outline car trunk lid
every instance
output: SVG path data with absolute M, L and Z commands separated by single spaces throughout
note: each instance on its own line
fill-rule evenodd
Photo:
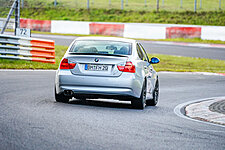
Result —
M 72 74 L 76 75 L 89 76 L 100 76 L 117 77 L 121 75 L 122 73 L 122 72 L 118 70 L 117 65 L 120 64 L 125 64 L 128 59 L 128 57 L 127 56 L 119 55 L 102 55 L 78 54 L 70 54 L 68 57 L 69 62 L 72 63 L 76 63 L 76 67 L 70 70 Z

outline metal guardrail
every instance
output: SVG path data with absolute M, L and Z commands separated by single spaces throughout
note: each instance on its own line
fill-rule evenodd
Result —
M 41 39 L 33 38 L 28 38 L 15 36 L 7 35 L 0 35 L 0 59 L 7 59 L 26 60 L 39 62 L 48 63 L 55 63 L 55 50 L 54 41 L 50 40 Z

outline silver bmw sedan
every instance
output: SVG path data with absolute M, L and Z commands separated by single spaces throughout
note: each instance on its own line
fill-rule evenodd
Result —
M 72 98 L 80 99 L 84 101 L 87 99 L 106 98 L 115 99 L 125 101 L 131 101 L 132 107 L 139 109 L 144 109 L 145 105 L 155 106 L 158 102 L 159 90 L 159 79 L 157 74 L 152 65 L 153 64 L 159 63 L 159 58 L 153 57 L 149 60 L 145 50 L 141 44 L 135 40 L 129 39 L 109 37 L 81 37 L 74 40 L 71 44 L 63 57 L 56 73 L 55 86 L 55 101 L 66 103 Z

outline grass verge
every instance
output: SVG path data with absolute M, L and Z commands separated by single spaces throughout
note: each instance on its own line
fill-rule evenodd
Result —
M 186 57 L 178 56 L 164 55 L 160 54 L 156 54 L 152 55 L 152 54 L 148 56 L 150 57 L 155 56 L 159 58 L 160 58 L 160 63 L 152 66 L 158 71 L 163 71 L 182 72 L 206 72 L 221 73 L 225 73 L 225 61 L 221 60 L 217 60 L 201 58 Z
M 149 57 L 155 56 L 159 58 L 160 58 L 161 62 L 159 64 L 153 65 L 157 72 L 158 71 L 164 71 L 183 72 L 208 72 L 221 73 L 225 73 L 225 61 L 221 60 L 216 60 L 201 58 L 184 57 L 156 54 L 149 54 Z M 61 59 L 68 47 L 64 46 L 56 46 L 55 50 L 56 52 L 56 64 L 51 64 L 34 62 L 28 61 L 18 60 L 14 60 L 0 59 L 0 69 L 57 69 Z
M 138 11 L 129 10 L 111 9 L 92 9 L 88 10 L 86 9 L 66 8 L 61 7 L 57 8 L 48 7 L 50 8 L 43 7 L 45 8 L 25 8 L 21 9 L 21 18 L 29 18 L 43 20 L 60 20 L 83 21 L 107 22 L 122 22 L 145 23 L 155 23 L 176 24 L 180 24 L 203 25 L 208 25 L 225 26 L 225 11 L 221 10 L 222 11 L 204 11 L 196 13 L 192 11 L 162 11 L 158 12 L 154 11 L 146 11 L 142 10 Z M 6 10 L 0 7 L 0 11 L 3 14 L 7 14 L 9 10 Z
M 159 3 L 159 10 L 179 11 L 190 10 L 194 11 L 194 0 L 183 0 L 181 5 L 181 0 L 160 0 Z M 124 6 L 123 6 L 125 10 L 156 10 L 157 1 L 155 0 L 145 0 L 147 1 L 141 0 L 124 0 Z M 110 9 L 115 8 L 120 9 L 121 7 L 121 0 L 90 0 L 89 3 L 90 8 L 96 8 L 101 9 L 99 8 Z M 87 1 L 85 0 L 57 0 L 57 6 L 55 7 L 74 8 L 82 8 L 86 9 L 87 7 Z M 218 10 L 219 8 L 219 0 L 207 0 L 201 1 L 197 0 L 197 11 L 201 11 Z M 27 0 L 25 1 L 24 2 L 24 6 L 27 7 L 54 7 L 54 1 L 56 0 Z M 224 9 L 225 7 L 224 4 L 225 4 L 223 0 L 221 2 L 221 9 L 225 10 Z

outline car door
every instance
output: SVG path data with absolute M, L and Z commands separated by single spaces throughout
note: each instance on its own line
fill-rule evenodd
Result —
M 148 56 L 143 46 L 139 43 L 139 46 L 143 54 L 144 59 L 146 62 L 146 71 L 147 87 L 147 99 L 151 99 L 152 98 L 152 94 L 153 92 L 156 79 L 156 73 L 153 67 L 150 63 Z

